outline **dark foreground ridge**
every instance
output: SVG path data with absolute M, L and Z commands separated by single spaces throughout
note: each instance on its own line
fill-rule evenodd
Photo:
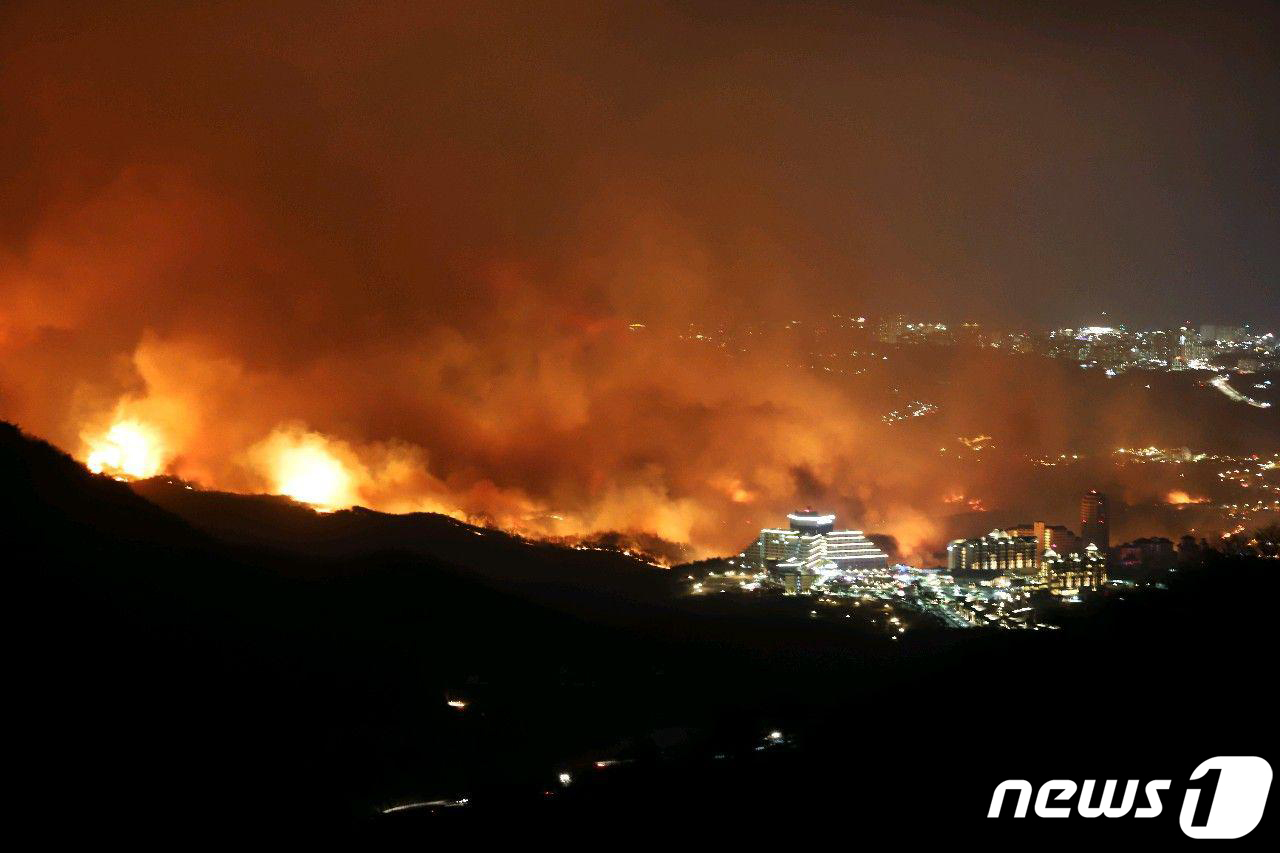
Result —
M 1058 632 L 918 631 L 896 641 L 855 626 L 808 618 L 808 603 L 795 599 L 734 602 L 676 597 L 665 573 L 614 553 L 551 548 L 432 516 L 395 517 L 357 511 L 323 518 L 273 499 L 174 491 L 160 483 L 133 487 L 90 473 L 62 452 L 0 423 L 0 485 L 15 642 L 20 811 L 49 832 L 121 829 L 195 837 L 266 820 L 297 827 L 432 837 L 443 827 L 479 830 L 509 819 L 667 831 L 694 822 L 719 837 L 833 821 L 918 842 L 978 840 L 992 828 L 984 817 L 993 787 L 1005 778 L 1185 778 L 1200 761 L 1214 755 L 1272 755 L 1273 565 L 1218 558 L 1169 578 L 1169 590 L 1138 591 L 1100 603 Z M 1178 840 L 1176 801 L 1153 822 L 1063 821 L 1057 836 Z M 1027 820 L 1001 829 L 1001 839 L 1043 839 L 1044 825 Z

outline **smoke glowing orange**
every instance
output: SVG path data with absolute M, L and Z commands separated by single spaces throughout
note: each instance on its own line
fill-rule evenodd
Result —
M 1208 498 L 1191 495 L 1185 491 L 1179 490 L 1175 490 L 1168 493 L 1166 497 L 1166 502 L 1172 505 L 1184 505 L 1203 504 L 1208 502 Z

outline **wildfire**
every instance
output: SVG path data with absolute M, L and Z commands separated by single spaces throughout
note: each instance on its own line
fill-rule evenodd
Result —
M 155 476 L 163 472 L 166 462 L 166 449 L 155 430 L 136 420 L 129 419 L 115 422 L 105 433 L 92 439 L 86 439 L 88 450 L 86 466 L 95 473 L 104 473 L 120 479 L 137 479 Z
M 976 512 L 986 512 L 987 508 L 983 499 L 976 497 L 971 498 L 962 493 L 955 492 L 948 494 L 943 497 L 944 504 L 964 504 L 970 510 Z
M 350 506 L 355 503 L 355 482 L 343 461 L 331 451 L 325 438 L 315 433 L 289 434 L 277 432 L 260 448 L 275 492 L 311 505 L 317 509 L 329 511 Z
M 1203 504 L 1208 502 L 1208 498 L 1196 496 L 1193 496 L 1186 492 L 1181 490 L 1175 490 L 1168 493 L 1165 500 L 1168 504 L 1181 506 L 1186 505 Z

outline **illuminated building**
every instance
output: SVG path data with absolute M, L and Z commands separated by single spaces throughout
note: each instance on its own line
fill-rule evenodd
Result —
M 776 529 L 763 529 L 756 545 L 756 556 L 758 564 L 766 567 L 789 558 L 797 543 L 799 535 L 794 530 Z
M 834 514 L 823 514 L 808 510 L 803 510 L 788 514 L 790 530 L 803 535 L 827 534 L 833 531 L 835 518 Z
M 1252 338 L 1247 328 L 1237 326 L 1215 325 L 1206 324 L 1200 326 L 1199 333 L 1200 340 L 1206 342 L 1216 342 L 1230 345 L 1244 343 Z
M 1080 539 L 1074 532 L 1062 525 L 1050 525 L 1042 521 L 1037 521 L 1032 524 L 1021 524 L 1007 530 L 1011 536 L 1032 537 L 1036 540 L 1036 569 L 1038 573 L 1041 569 L 1045 552 L 1051 549 L 1059 554 L 1077 553 L 1081 547 Z
M 1109 548 L 1109 508 L 1107 498 L 1104 494 L 1092 490 L 1082 497 L 1080 508 L 1081 530 L 1081 543 L 1086 546 L 1092 544 L 1105 555 Z
M 1002 574 L 1037 575 L 1040 565 L 1037 554 L 1037 540 L 1032 536 L 1013 535 L 1009 532 L 996 529 L 979 538 L 955 540 L 948 545 L 948 567 L 950 571 L 979 570 L 996 571 Z
M 1203 365 L 1210 352 L 1210 348 L 1204 344 L 1196 330 L 1184 326 L 1179 328 L 1177 354 L 1174 362 L 1183 367 Z
M 791 593 L 806 592 L 814 583 L 853 570 L 887 567 L 887 555 L 866 538 L 860 530 L 834 530 L 835 515 L 805 510 L 788 514 L 789 529 L 762 529 L 752 550 L 755 563 L 767 571 Z
M 786 592 L 796 594 L 807 592 L 818 577 L 835 569 L 835 565 L 827 557 L 825 536 L 820 533 L 801 533 L 796 536 L 793 549 L 788 557 L 774 565 L 772 569 L 775 578 L 781 581 Z
M 1137 366 L 1158 369 L 1170 366 L 1174 357 L 1174 342 L 1177 333 L 1164 330 L 1137 333 L 1135 353 Z
M 903 335 L 908 324 L 907 318 L 900 314 L 895 316 L 882 319 L 876 324 L 876 336 L 879 341 L 892 344 L 898 342 L 899 337 Z
M 1105 554 L 1092 544 L 1088 544 L 1081 553 L 1062 555 L 1050 550 L 1045 553 L 1042 576 L 1052 594 L 1068 596 L 1074 595 L 1083 589 L 1096 589 L 1107 582 Z
M 864 536 L 861 531 L 845 530 L 847 531 L 831 531 L 825 535 L 827 558 L 840 567 L 852 567 L 871 566 L 882 567 L 887 565 L 887 555 Z
M 1075 340 L 1080 343 L 1075 357 L 1081 364 L 1094 364 L 1106 368 L 1116 368 L 1122 366 L 1129 351 L 1129 335 L 1123 327 L 1117 328 L 1109 326 L 1089 326 L 1077 330 Z

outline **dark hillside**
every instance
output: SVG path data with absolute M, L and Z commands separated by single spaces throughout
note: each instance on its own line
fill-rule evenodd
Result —
M 634 815 L 642 803 L 655 829 L 682 821 L 692 807 L 721 815 L 791 792 L 817 813 L 840 813 L 852 803 L 925 839 L 979 832 L 992 786 L 1012 774 L 1187 776 L 1189 757 L 1255 752 L 1275 726 L 1267 675 L 1275 647 L 1268 594 L 1274 564 L 1211 557 L 1205 566 L 1170 576 L 1168 591 L 1138 591 L 1091 604 L 1054 633 L 917 631 L 896 643 L 857 625 L 810 617 L 807 600 L 721 596 L 637 604 L 638 621 L 590 618 L 577 600 L 565 605 L 541 587 L 536 600 L 507 580 L 526 553 L 535 572 L 546 550 L 507 537 L 462 535 L 448 564 L 420 549 L 381 550 L 269 547 L 215 537 L 151 503 L 121 483 L 91 475 L 63 453 L 0 424 L 0 467 L 13 646 L 21 811 L 45 827 L 196 833 L 264 820 L 430 835 L 440 819 L 476 828 L 516 816 L 582 823 Z M 387 805 L 463 797 L 467 806 L 378 816 Z M 943 826 L 913 824 L 922 797 L 953 819 Z M 497 572 L 486 564 L 496 553 L 514 561 Z M 578 781 L 561 791 L 555 777 L 565 770 Z M 761 742 L 774 728 L 785 733 L 785 743 Z

